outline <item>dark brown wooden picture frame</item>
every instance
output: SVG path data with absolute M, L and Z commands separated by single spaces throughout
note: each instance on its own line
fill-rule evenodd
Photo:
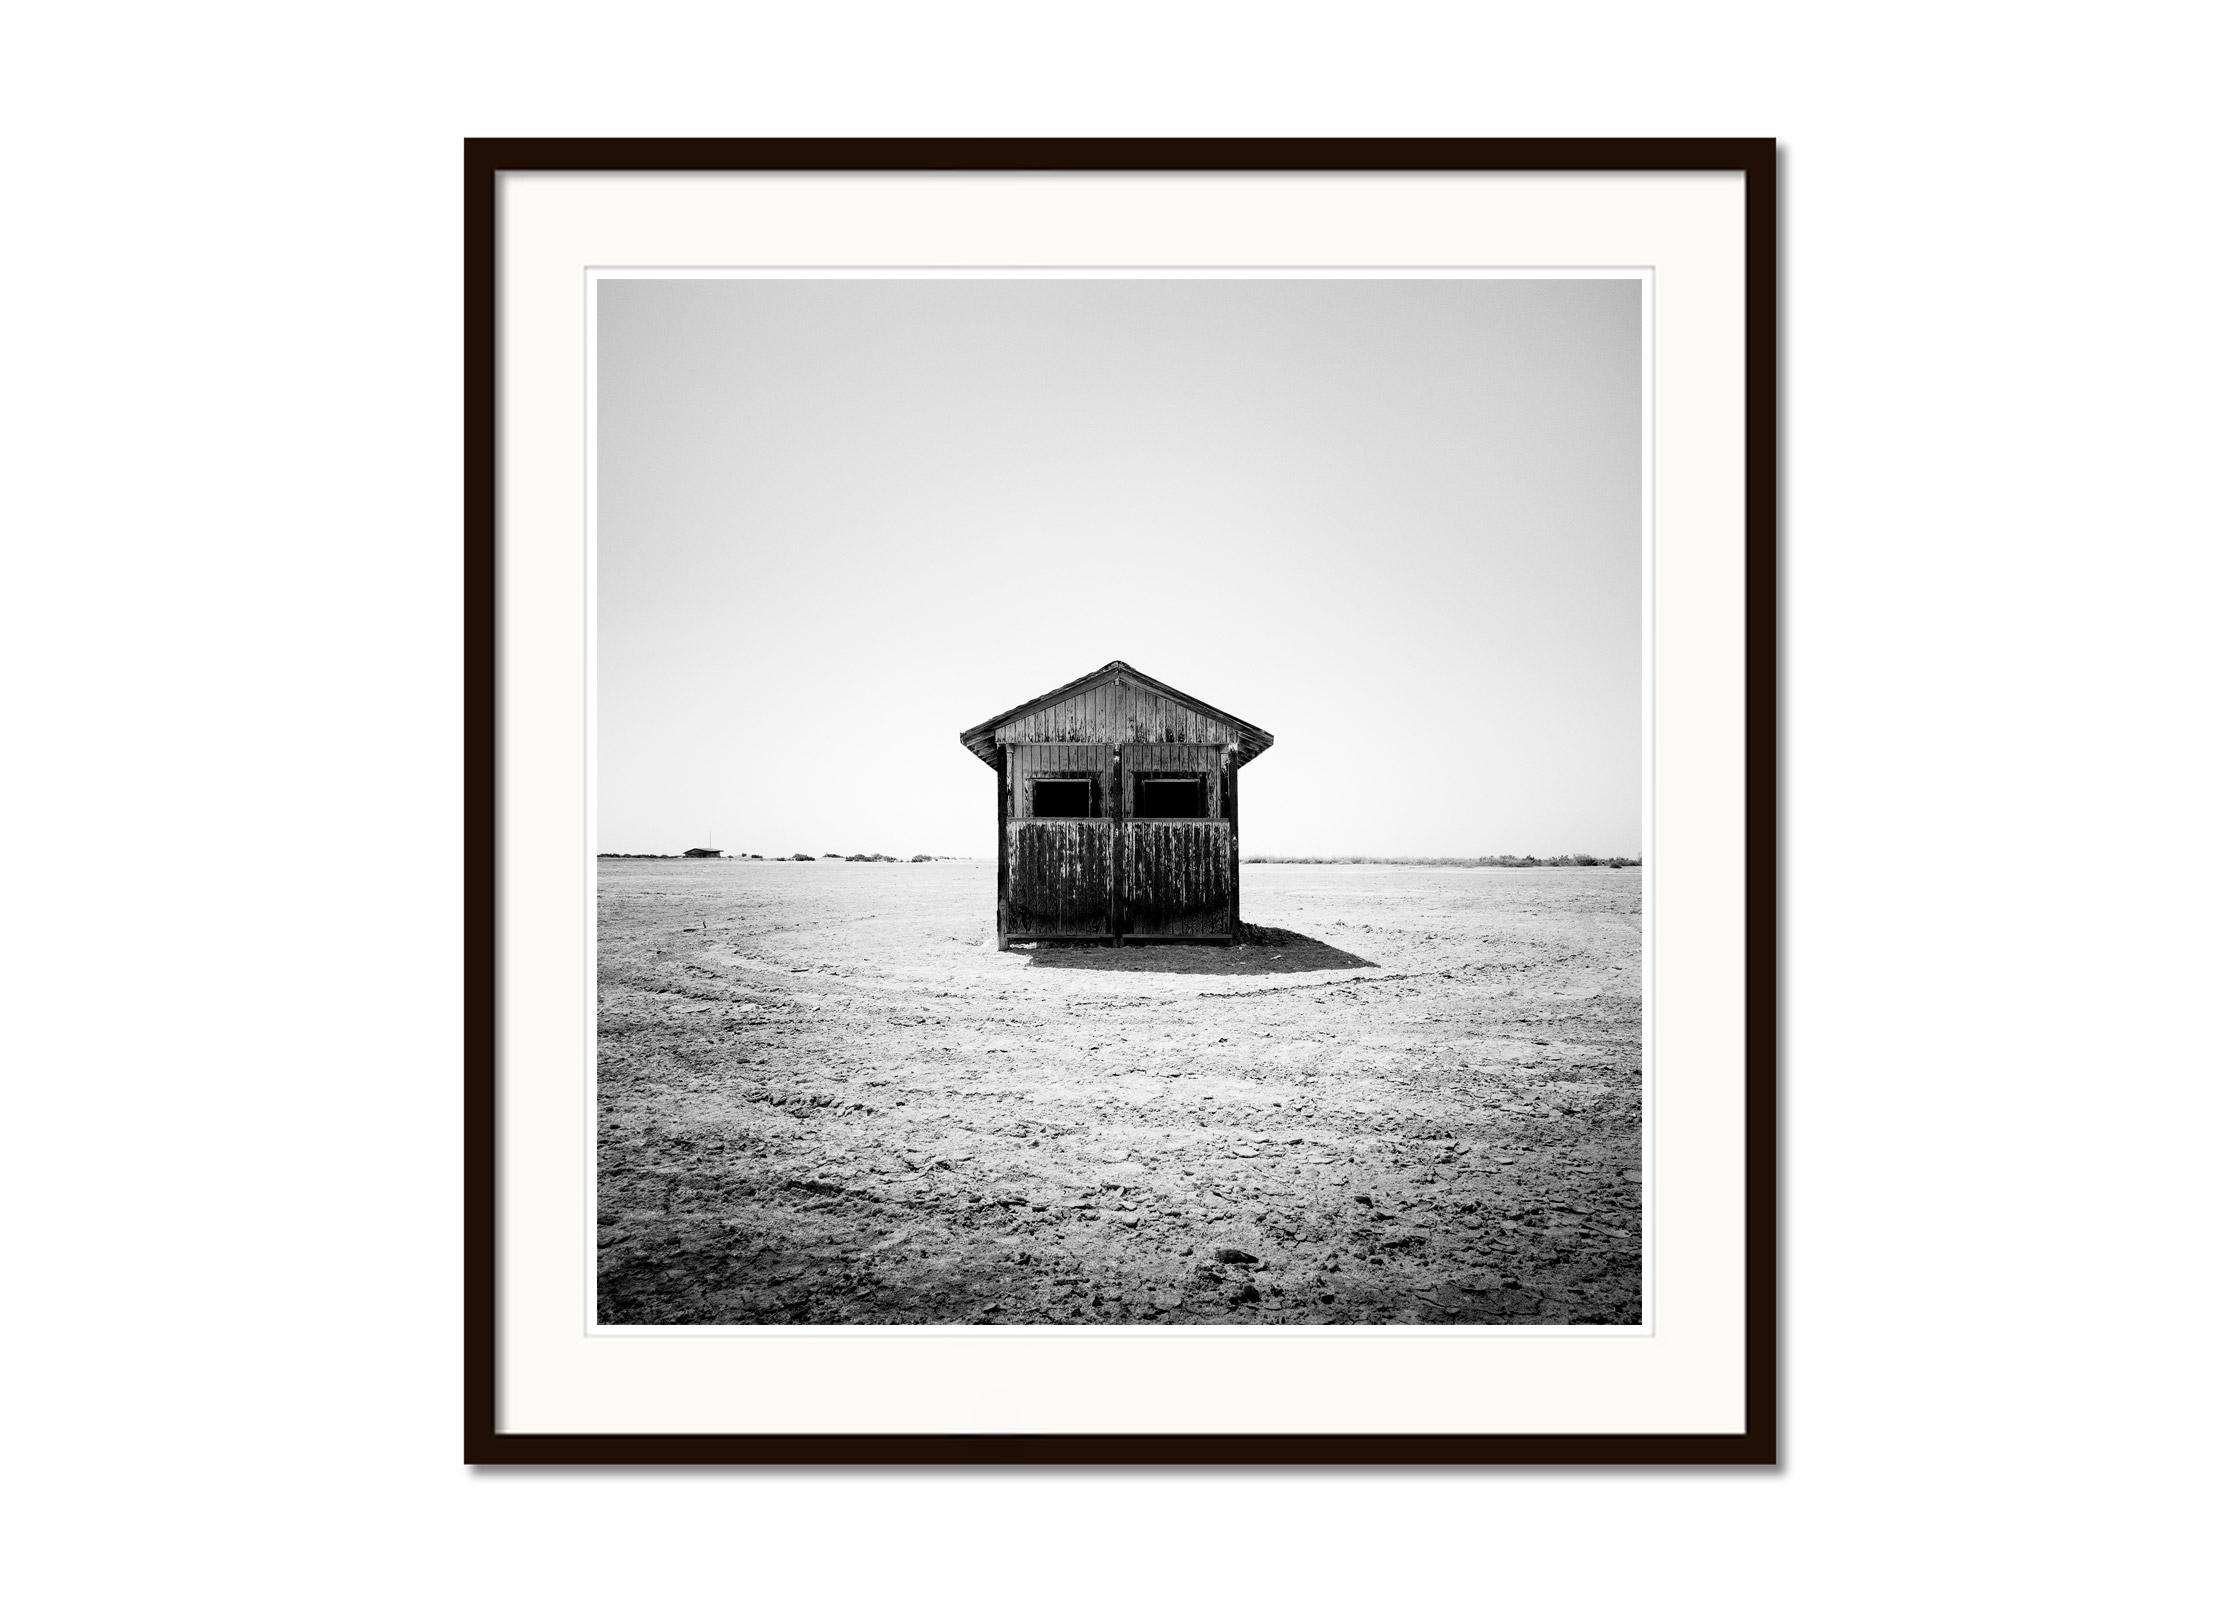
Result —
M 1776 448 L 1776 281 L 1775 144 L 1771 139 L 1141 140 L 978 140 L 470 139 L 465 142 L 466 973 L 465 978 L 465 1460 L 476 1464 L 971 1463 L 1058 1464 L 1772 1464 L 1776 1458 Z M 1745 182 L 1745 556 L 1747 797 L 1744 1104 L 1745 1426 L 1733 1434 L 535 1434 L 501 1431 L 499 1411 L 499 847 L 499 191 L 504 177 L 528 172 L 1028 173 L 1733 173 Z

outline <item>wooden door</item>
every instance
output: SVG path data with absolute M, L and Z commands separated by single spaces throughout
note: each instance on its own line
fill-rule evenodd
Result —
M 1118 822 L 1109 799 L 1117 766 L 1113 746 L 1082 744 L 1033 744 L 1008 747 L 1002 781 L 1006 807 L 999 909 L 999 938 L 1004 942 L 1050 938 L 1112 938 Z
M 1234 936 L 1235 839 L 1229 751 L 1220 745 L 1136 744 L 1121 747 L 1119 767 L 1119 932 L 1125 937 L 1144 939 L 1210 939 Z

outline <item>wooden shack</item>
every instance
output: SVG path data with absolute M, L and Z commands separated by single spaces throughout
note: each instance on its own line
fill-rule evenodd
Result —
M 1021 940 L 1072 939 L 1110 942 L 1180 940 L 1234 942 L 1239 932 L 1238 769 L 1272 746 L 1273 735 L 1116 661 L 964 731 L 959 740 L 997 773 L 998 852 L 997 927 L 999 948 Z

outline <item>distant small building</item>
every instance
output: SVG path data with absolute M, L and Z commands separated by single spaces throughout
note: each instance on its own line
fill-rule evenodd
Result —
M 1058 938 L 1108 941 L 1235 940 L 1240 929 L 1237 770 L 1273 745 L 1273 735 L 1116 661 L 963 732 L 960 741 L 997 772 L 998 818 L 997 930 L 999 949 L 1017 940 Z
M 713 848 L 695 847 L 686 850 L 683 854 L 684 859 L 719 859 L 721 852 Z

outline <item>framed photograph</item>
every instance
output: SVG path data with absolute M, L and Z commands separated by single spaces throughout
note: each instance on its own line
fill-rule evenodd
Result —
M 475 1463 L 1771 1463 L 1775 1458 L 1774 602 L 1776 234 L 1771 140 L 468 141 L 465 149 L 468 682 L 466 1458 Z

